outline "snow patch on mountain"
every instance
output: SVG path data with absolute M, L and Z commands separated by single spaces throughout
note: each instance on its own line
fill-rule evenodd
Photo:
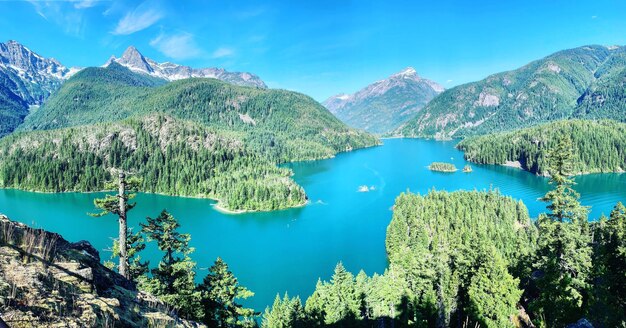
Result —
M 159 78 L 172 81 L 190 78 L 213 78 L 237 85 L 263 88 L 267 88 L 264 82 L 257 76 L 253 74 L 245 72 L 230 72 L 220 68 L 201 68 L 197 69 L 169 62 L 159 63 L 142 55 L 134 46 L 129 46 L 119 59 L 113 56 L 103 65 L 105 67 L 114 62 L 122 65 L 136 72 L 150 75 Z

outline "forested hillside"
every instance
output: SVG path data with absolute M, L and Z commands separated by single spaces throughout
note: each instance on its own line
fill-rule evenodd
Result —
M 626 121 L 626 115 L 622 109 L 626 101 L 623 87 L 626 67 L 626 47 L 585 46 L 573 49 L 561 51 L 512 71 L 492 75 L 481 81 L 466 84 L 447 90 L 434 99 L 411 120 L 397 130 L 395 134 L 413 137 L 431 137 L 444 139 L 495 132 L 527 127 L 543 122 L 568 118 L 608 118 Z
M 302 308 L 299 299 L 278 298 L 271 309 L 264 313 L 264 327 L 297 327 L 299 322 L 303 326 L 371 327 L 386 322 L 391 327 L 393 322 L 399 326 L 432 327 L 458 326 L 467 320 L 485 327 L 511 327 L 510 318 L 518 315 L 517 305 L 522 295 L 521 282 L 530 272 L 528 261 L 534 250 L 537 238 L 537 230 L 530 220 L 526 207 L 522 203 L 494 192 L 445 192 L 431 191 L 428 195 L 402 194 L 395 201 L 393 218 L 387 230 L 387 251 L 390 264 L 384 274 L 368 277 L 363 271 L 355 277 L 339 263 L 330 282 L 319 281 L 315 291 Z
M 541 199 L 548 203 L 548 213 L 540 215 L 537 221 L 531 222 L 524 204 L 494 192 L 430 192 L 426 196 L 403 194 L 396 201 L 393 218 L 387 230 L 387 250 L 390 267 L 381 275 L 369 276 L 362 271 L 355 276 L 338 263 L 330 281 L 318 281 L 314 292 L 303 305 L 299 297 L 277 296 L 274 304 L 263 313 L 263 327 L 482 327 L 493 328 L 516 327 L 622 327 L 626 322 L 625 257 L 626 233 L 626 208 L 618 202 L 609 218 L 603 217 L 593 224 L 587 221 L 587 209 L 578 203 L 578 194 L 571 189 L 572 181 L 556 172 L 567 173 L 568 153 L 554 154 L 561 159 L 551 180 L 556 187 Z
M 20 124 L 21 124 L 28 113 L 29 106 L 27 102 L 20 98 L 15 89 L 21 89 L 21 83 L 13 73 L 8 71 L 6 72 L 0 70 L 0 137 L 1 137 L 11 132 Z
M 27 118 L 17 134 L 0 140 L 0 187 L 42 191 L 85 191 L 100 190 L 115 168 L 135 172 L 144 179 L 141 190 L 176 195 L 209 197 L 219 199 L 223 207 L 235 210 L 270 210 L 301 205 L 307 200 L 304 191 L 291 180 L 289 170 L 276 168 L 279 163 L 332 157 L 339 152 L 376 145 L 379 141 L 369 134 L 348 128 L 314 100 L 306 96 L 288 91 L 235 86 L 215 79 L 188 79 L 169 83 L 150 76 L 134 73 L 119 64 L 113 63 L 106 68 L 86 68 L 68 80 L 46 104 Z
M 348 128 L 323 107 L 308 96 L 284 90 L 270 90 L 237 86 L 213 79 L 186 79 L 158 86 L 160 80 L 134 73 L 118 64 L 113 63 L 106 68 L 87 68 L 66 82 L 60 90 L 40 109 L 28 117 L 20 131 L 50 129 L 111 121 L 158 112 L 167 114 L 177 118 L 194 121 L 213 128 L 240 132 L 244 143 L 254 149 L 266 154 L 270 160 L 281 162 L 331 157 L 338 152 L 377 144 L 377 140 L 368 134 Z
M 304 191 L 290 177 L 292 171 L 277 166 L 259 152 L 250 149 L 238 139 L 236 134 L 224 132 L 159 114 L 112 123 L 106 123 L 55 130 L 13 134 L 0 140 L 0 187 L 52 192 L 69 191 L 101 191 L 105 183 L 113 177 L 112 169 L 122 169 L 135 174 L 143 179 L 141 190 L 174 195 L 207 197 L 218 199 L 222 207 L 234 210 L 271 210 L 301 205 L 307 200 Z
M 505 132 L 467 138 L 458 144 L 457 148 L 465 152 L 465 159 L 482 164 L 503 164 L 508 161 L 519 162 L 522 168 L 536 174 L 543 175 L 547 173 L 547 152 L 558 143 L 561 137 L 566 136 L 572 139 L 574 150 L 574 157 L 572 163 L 572 172 L 578 174 L 604 172 L 623 172 L 626 168 L 626 124 L 612 121 L 567 120 L 548 123 L 529 128 L 509 132 Z

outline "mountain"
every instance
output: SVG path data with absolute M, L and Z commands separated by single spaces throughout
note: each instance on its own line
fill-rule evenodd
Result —
M 100 263 L 100 256 L 97 250 L 86 241 L 72 243 L 55 233 L 33 228 L 11 220 L 0 213 L 0 227 L 4 233 L 0 234 L 0 298 L 3 302 L 0 306 L 0 326 L 9 327 L 143 327 L 152 326 L 175 327 L 203 327 L 203 325 L 177 317 L 169 306 L 152 295 L 138 290 L 133 283 Z
M 278 162 L 323 158 L 329 157 L 340 151 L 376 144 L 377 140 L 370 135 L 350 129 L 333 116 L 330 112 L 310 97 L 299 93 L 283 90 L 273 90 L 239 86 L 213 79 L 194 78 L 159 84 L 160 80 L 141 74 L 134 73 L 116 62 L 105 68 L 86 68 L 71 78 L 38 110 L 29 116 L 19 130 L 23 131 L 53 129 L 81 125 L 115 121 L 131 117 L 157 113 L 164 113 L 183 120 L 191 120 L 206 126 L 239 134 Z
M 134 71 L 170 81 L 185 79 L 194 77 L 201 78 L 213 78 L 237 85 L 263 88 L 267 88 L 264 82 L 257 76 L 253 74 L 245 72 L 229 72 L 220 68 L 203 68 L 197 69 L 168 62 L 158 63 L 150 58 L 144 57 L 134 46 L 128 47 L 120 58 L 113 56 L 105 63 L 105 67 L 114 62 L 122 65 Z
M 238 86 L 214 79 L 191 78 L 167 83 L 163 80 L 133 72 L 115 62 L 104 68 L 86 68 L 72 77 L 38 110 L 29 115 L 18 131 L 0 141 L 0 186 L 40 191 L 97 190 L 110 176 L 110 168 L 120 168 L 141 173 L 145 180 L 141 190 L 176 195 L 208 197 L 218 199 L 221 206 L 233 210 L 269 210 L 300 205 L 306 200 L 303 190 L 290 178 L 291 170 L 277 168 L 276 164 L 292 161 L 328 158 L 339 152 L 376 145 L 379 141 L 369 134 L 349 128 L 313 99 L 295 92 Z
M 466 84 L 447 90 L 432 100 L 420 113 L 396 130 L 394 134 L 413 137 L 431 137 L 445 139 L 507 130 L 531 126 L 543 122 L 567 118 L 611 118 L 621 120 L 626 119 L 626 92 L 624 88 L 626 73 L 626 47 L 610 46 L 585 46 L 558 52 L 539 60 L 534 61 L 518 69 L 492 75 L 481 81 Z
M 408 67 L 402 71 L 392 75 L 388 78 L 374 83 L 351 95 L 343 94 L 330 97 L 322 104 L 341 120 L 352 127 L 363 129 L 369 132 L 382 134 L 393 130 L 412 117 L 418 112 L 432 99 L 445 90 L 442 86 L 430 80 L 422 78 L 416 73 L 415 69 Z
M 48 97 L 52 93 L 57 90 L 62 82 L 74 74 L 78 69 L 65 67 L 55 59 L 42 57 L 14 40 L 6 43 L 0 43 L 0 137 L 12 131 L 21 123 L 31 107 L 41 105 Z

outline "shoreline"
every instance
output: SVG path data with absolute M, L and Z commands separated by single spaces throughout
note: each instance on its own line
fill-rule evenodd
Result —
M 221 205 L 219 201 L 215 204 L 212 204 L 212 208 L 217 211 L 223 214 L 230 215 L 236 215 L 250 213 L 272 212 L 277 211 L 292 209 L 300 208 L 304 207 L 310 203 L 306 200 L 302 203 L 298 204 L 294 206 L 271 210 L 231 210 L 226 208 Z
M 541 174 L 530 171 L 522 167 L 521 163 L 518 161 L 505 161 L 505 163 L 480 163 L 469 160 L 467 161 L 476 165 L 493 165 L 503 167 L 508 167 L 521 170 L 539 177 L 543 177 L 547 178 L 551 176 L 547 173 Z M 626 173 L 626 170 L 605 171 L 601 171 L 597 171 L 583 172 L 577 172 L 570 176 L 581 176 L 597 174 L 622 174 Z
M 170 197 L 187 198 L 191 199 L 208 200 L 217 202 L 209 206 L 220 213 L 232 215 L 249 213 L 260 212 L 270 212 L 303 207 L 308 204 L 308 200 L 304 201 L 303 203 L 288 207 L 272 210 L 231 210 L 219 205 L 223 202 L 219 199 L 207 196 L 203 196 L 175 195 L 157 192 L 136 191 L 138 193 Z M 12 190 L 22 192 L 27 192 L 39 194 L 80 194 L 90 194 L 111 192 L 115 190 L 84 191 L 61 191 L 57 192 L 53 191 L 42 191 L 30 190 L 15 188 L 0 188 L 0 190 Z

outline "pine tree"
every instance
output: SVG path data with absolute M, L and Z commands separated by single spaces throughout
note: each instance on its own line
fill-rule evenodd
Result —
M 507 263 L 501 256 L 494 247 L 490 247 L 486 252 L 482 252 L 481 257 L 487 261 L 482 264 L 472 278 L 468 291 L 471 316 L 483 327 L 491 328 L 514 327 L 510 318 L 517 313 L 517 305 L 522 294 L 522 290 L 518 289 L 519 284 L 519 280 L 511 276 L 507 270 Z
M 544 316 L 549 325 L 555 327 L 574 322 L 580 318 L 585 304 L 591 267 L 591 241 L 587 219 L 587 208 L 579 204 L 579 194 L 571 188 L 574 183 L 570 177 L 571 173 L 571 163 L 573 155 L 571 141 L 564 136 L 555 148 L 550 151 L 548 155 L 550 181 L 555 187 L 541 199 L 550 204 L 546 207 L 551 211 L 539 217 L 538 222 L 539 237 L 538 242 L 538 256 L 535 266 L 540 276 L 537 282 L 540 292 L 539 298 L 532 303 L 536 314 Z
M 200 304 L 200 292 L 196 290 L 194 279 L 196 264 L 189 256 L 195 250 L 189 246 L 190 235 L 178 232 L 179 222 L 164 209 L 157 218 L 147 217 L 147 224 L 141 224 L 142 230 L 147 236 L 149 241 L 156 241 L 159 249 L 165 253 L 157 268 L 151 270 L 152 277 L 148 279 L 140 286 L 166 303 L 176 308 L 182 317 L 196 319 L 202 316 Z
M 130 233 L 127 239 L 127 255 L 129 263 L 128 271 L 129 275 L 129 279 L 138 282 L 149 270 L 149 261 L 143 261 L 139 253 L 144 250 L 146 246 L 143 234 L 139 232 L 132 234 L 132 228 L 129 228 Z M 118 239 L 113 240 L 113 246 L 111 260 L 120 257 L 120 248 Z M 113 262 L 106 261 L 112 264 L 108 267 L 114 266 Z
M 127 235 L 127 213 L 135 207 L 136 203 L 128 203 L 128 201 L 134 198 L 136 194 L 131 192 L 137 190 L 141 184 L 141 180 L 135 177 L 127 179 L 124 172 L 119 172 L 119 180 L 117 184 L 118 191 L 117 195 L 107 195 L 103 198 L 94 199 L 94 206 L 102 211 L 100 213 L 90 214 L 95 217 L 100 217 L 109 214 L 113 214 L 118 216 L 119 228 L 119 235 L 118 239 L 119 251 L 119 258 L 118 273 L 128 279 L 132 278 L 128 269 L 129 265 L 127 246 L 128 248 Z M 115 189 L 115 183 L 107 183 L 104 189 Z
M 626 208 L 622 203 L 618 203 L 612 211 L 608 220 L 603 217 L 595 224 L 594 235 L 594 242 L 597 246 L 595 252 L 593 267 L 595 272 L 590 314 L 594 320 L 607 327 L 621 327 L 626 326 Z
M 286 292 L 282 300 L 278 294 L 271 308 L 267 307 L 263 316 L 262 325 L 263 328 L 288 328 L 311 327 L 307 324 L 305 312 L 299 297 L 290 298 Z
M 201 300 L 203 312 L 203 322 L 210 327 L 254 327 L 255 325 L 253 318 L 256 314 L 253 309 L 244 308 L 237 300 L 250 298 L 255 294 L 239 284 L 237 279 L 222 259 L 218 257 L 213 266 L 209 267 L 209 272 L 198 287 L 201 294 Z

